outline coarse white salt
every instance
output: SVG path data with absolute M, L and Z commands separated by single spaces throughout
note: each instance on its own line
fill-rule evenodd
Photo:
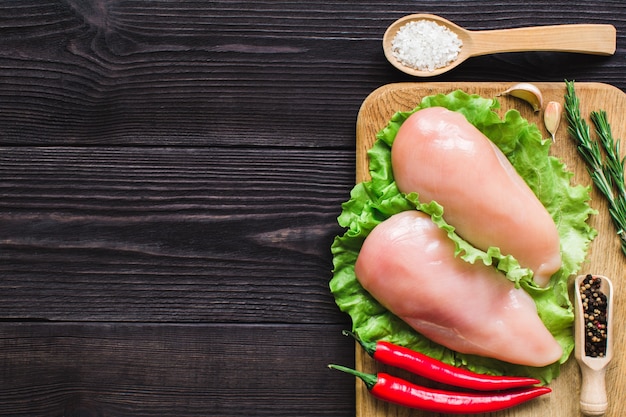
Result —
M 454 62 L 457 58 L 462 47 L 462 42 L 455 33 L 451 31 L 446 27 L 429 20 L 419 20 L 409 22 L 400 28 L 393 39 L 391 44 L 393 55 L 402 63 L 412 68 L 430 72 Z

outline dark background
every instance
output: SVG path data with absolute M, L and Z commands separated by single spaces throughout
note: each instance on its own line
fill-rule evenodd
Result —
M 340 334 L 351 323 L 336 307 L 327 287 L 333 265 L 329 248 L 334 236 L 342 232 L 335 220 L 354 183 L 356 117 L 362 101 L 375 89 L 390 82 L 419 81 L 395 70 L 384 58 L 381 40 L 386 27 L 399 17 L 416 12 L 436 13 L 472 30 L 569 23 L 610 23 L 617 28 L 617 53 L 610 57 L 545 52 L 505 54 L 470 59 L 454 71 L 427 81 L 598 81 L 626 90 L 626 4 L 620 0 L 592 2 L 572 1 L 232 1 L 1 0 L 0 5 L 0 416 L 354 416 L 354 379 L 326 368 L 327 363 L 354 364 L 354 342 Z

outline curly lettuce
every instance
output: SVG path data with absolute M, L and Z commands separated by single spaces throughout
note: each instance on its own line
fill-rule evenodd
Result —
M 340 309 L 349 314 L 352 320 L 352 329 L 361 339 L 369 341 L 385 340 L 411 348 L 455 366 L 463 366 L 477 372 L 498 375 L 510 374 L 532 376 L 547 384 L 560 373 L 560 365 L 569 358 L 574 346 L 572 329 L 574 318 L 567 287 L 568 278 L 579 270 L 586 257 L 589 245 L 597 233 L 587 222 L 589 216 L 596 213 L 589 205 L 590 188 L 571 184 L 572 173 L 556 158 L 549 155 L 551 141 L 544 140 L 537 126 L 524 119 L 517 110 L 508 110 L 502 118 L 495 112 L 499 107 L 499 101 L 469 94 L 458 90 L 445 95 L 441 94 L 425 97 L 414 110 L 396 113 L 382 130 L 377 133 L 375 143 L 368 153 L 371 180 L 357 184 L 351 191 L 349 200 L 343 204 L 338 223 L 346 229 L 344 234 L 335 238 L 331 248 L 333 256 L 333 276 L 330 282 L 330 288 Z M 494 359 L 456 352 L 435 343 L 418 333 L 376 301 L 359 283 L 354 272 L 354 265 L 364 240 L 372 229 L 389 217 L 403 211 L 416 209 L 428 214 L 455 244 L 457 256 L 468 262 L 480 262 L 498 269 L 509 279 L 529 293 L 536 303 L 540 318 L 562 347 L 564 354 L 556 363 L 540 368 L 512 364 Z M 551 279 L 549 287 L 539 288 L 532 279 L 532 271 L 521 267 L 513 257 L 503 255 L 496 246 L 482 252 L 454 233 L 454 228 L 443 220 L 443 208 L 437 202 L 421 203 L 417 194 L 404 194 L 399 191 L 394 181 L 391 163 L 391 148 L 399 128 L 410 115 L 422 108 L 439 106 L 461 113 L 475 126 L 501 149 L 553 217 L 558 229 L 562 248 L 562 267 Z

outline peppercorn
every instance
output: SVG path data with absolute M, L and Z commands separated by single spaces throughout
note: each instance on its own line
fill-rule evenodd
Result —
M 601 280 L 598 278 L 594 278 L 591 274 L 587 274 L 581 283 L 579 289 L 583 303 L 583 307 L 586 332 L 585 337 L 585 355 L 592 357 L 602 357 L 606 356 L 607 336 L 606 332 L 608 308 L 606 295 L 600 290 Z

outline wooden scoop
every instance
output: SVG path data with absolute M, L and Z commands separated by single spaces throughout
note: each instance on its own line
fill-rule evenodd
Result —
M 412 14 L 399 19 L 390 25 L 383 37 L 383 49 L 385 55 L 392 65 L 408 74 L 421 77 L 435 76 L 453 69 L 470 57 L 505 52 L 538 51 L 550 51 L 608 55 L 614 54 L 616 49 L 616 30 L 614 26 L 607 24 L 579 24 L 544 26 L 482 31 L 469 31 L 439 16 L 428 14 Z M 429 20 L 447 28 L 458 36 L 462 43 L 460 52 L 456 60 L 446 66 L 431 71 L 415 69 L 399 61 L 394 54 L 392 47 L 392 42 L 400 28 L 409 21 Z
M 580 285 L 586 276 L 581 275 L 576 278 L 574 291 L 576 300 L 575 305 L 575 357 L 579 364 L 582 375 L 582 383 L 580 401 L 580 408 L 583 413 L 590 416 L 604 415 L 608 406 L 605 381 L 605 375 L 606 367 L 613 357 L 612 337 L 613 293 L 611 280 L 601 275 L 592 275 L 596 279 L 601 279 L 600 290 L 607 296 L 607 325 L 606 354 L 602 357 L 594 357 L 586 355 L 585 346 L 585 321 L 583 307 L 583 302 L 580 291 Z

